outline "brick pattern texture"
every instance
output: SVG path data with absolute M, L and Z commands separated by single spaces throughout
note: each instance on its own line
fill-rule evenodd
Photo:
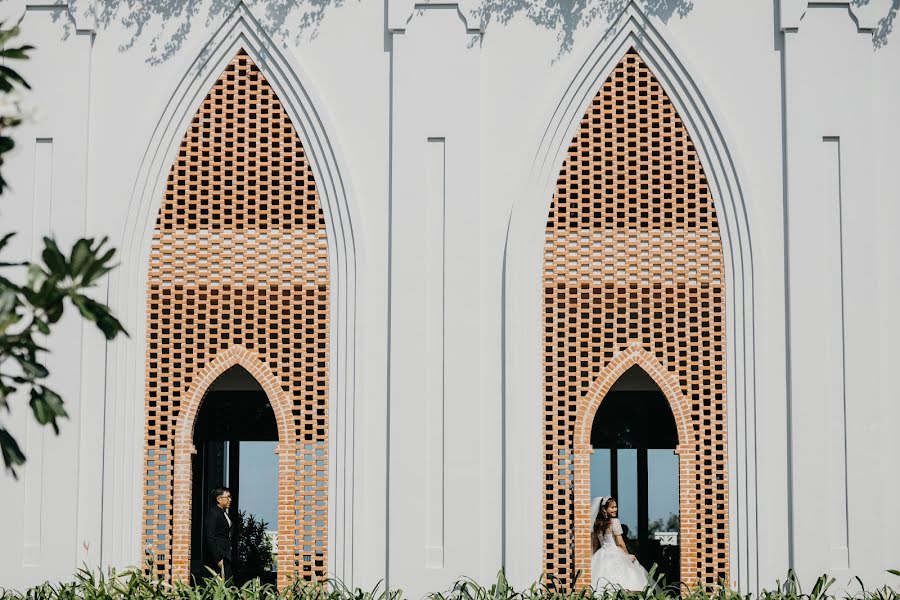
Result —
M 699 157 L 670 99 L 638 53 L 632 49 L 621 60 L 590 104 L 561 169 L 546 228 L 543 274 L 544 429 L 544 570 L 569 586 L 580 569 L 579 586 L 590 583 L 590 431 L 598 405 L 617 378 L 632 365 L 640 365 L 659 385 L 671 405 L 679 433 L 681 579 L 688 584 L 713 584 L 728 576 L 724 267 L 714 205 Z
M 300 139 L 278 97 L 249 57 L 243 51 L 233 58 L 197 111 L 171 169 L 155 229 L 150 258 L 148 296 L 143 544 L 154 574 L 169 579 L 187 579 L 190 559 L 191 462 L 195 418 L 208 388 L 226 368 L 239 363 L 260 381 L 274 410 L 279 431 L 278 572 L 281 585 L 296 572 L 306 577 L 324 577 L 327 561 L 327 477 L 329 333 L 329 275 L 325 224 L 312 171 Z

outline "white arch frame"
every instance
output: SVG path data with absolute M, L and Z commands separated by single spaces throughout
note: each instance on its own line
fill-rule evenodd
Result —
M 755 395 L 754 278 L 749 222 L 737 161 L 710 101 L 693 78 L 682 54 L 664 37 L 655 23 L 632 0 L 568 80 L 569 84 L 548 112 L 552 115 L 536 136 L 535 151 L 530 176 L 517 196 L 509 221 L 504 261 L 504 400 L 505 440 L 504 451 L 505 495 L 504 521 L 506 566 L 512 580 L 519 583 L 533 580 L 541 570 L 542 497 L 543 460 L 541 438 L 542 395 L 541 276 L 545 228 L 558 174 L 570 143 L 592 99 L 626 52 L 634 47 L 663 86 L 685 124 L 700 157 L 717 210 L 725 260 L 726 286 L 726 361 L 731 579 L 743 589 L 757 588 Z
M 353 493 L 356 338 L 355 326 L 358 261 L 356 249 L 360 232 L 350 225 L 358 213 L 331 122 L 323 110 L 323 105 L 304 82 L 309 82 L 296 59 L 281 51 L 243 1 L 239 3 L 198 54 L 171 95 L 154 130 L 137 172 L 121 243 L 121 265 L 111 274 L 109 298 L 132 338 L 115 343 L 107 374 L 107 388 L 112 392 L 107 427 L 114 427 L 115 437 L 106 457 L 114 462 L 106 468 L 111 489 L 123 491 L 105 520 L 108 533 L 104 537 L 104 562 L 115 564 L 140 564 L 141 557 L 143 445 L 131 441 L 143 439 L 146 354 L 146 290 L 154 223 L 162 200 L 168 173 L 189 123 L 218 77 L 238 51 L 245 50 L 276 92 L 303 143 L 314 174 L 326 223 L 330 279 L 329 448 L 328 516 L 328 572 L 349 583 L 353 581 Z

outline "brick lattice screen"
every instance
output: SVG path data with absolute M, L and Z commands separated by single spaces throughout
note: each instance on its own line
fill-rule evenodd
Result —
M 202 398 L 211 379 L 199 375 L 234 354 L 256 377 L 268 376 L 269 399 L 279 416 L 279 581 L 284 582 L 291 572 L 323 577 L 327 562 L 327 417 L 329 348 L 329 276 L 325 224 L 311 167 L 299 137 L 277 95 L 244 51 L 233 58 L 197 111 L 171 168 L 152 243 L 148 288 L 146 410 L 143 543 L 155 575 L 181 579 L 187 576 L 190 553 L 189 541 L 173 541 L 173 530 L 184 532 L 190 517 L 190 467 L 177 472 L 175 455 L 189 456 L 196 407 L 189 398 Z M 176 447 L 178 427 L 185 428 L 183 447 Z
M 713 200 L 698 155 L 674 106 L 646 64 L 633 49 L 617 65 L 588 108 L 561 169 L 546 229 L 543 275 L 544 379 L 544 570 L 570 584 L 577 568 L 584 572 L 578 583 L 587 583 L 590 561 L 589 522 L 589 441 L 576 439 L 577 426 L 589 435 L 591 423 L 579 424 L 578 419 L 592 419 L 590 391 L 605 393 L 613 381 L 597 381 L 623 373 L 628 364 L 642 364 L 666 392 L 675 414 L 682 417 L 679 433 L 681 578 L 687 584 L 714 584 L 729 573 L 726 462 L 725 323 L 723 256 Z

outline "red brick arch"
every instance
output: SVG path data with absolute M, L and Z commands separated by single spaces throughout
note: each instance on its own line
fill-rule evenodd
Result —
M 611 388 L 625 372 L 633 366 L 639 366 L 653 379 L 667 399 L 675 420 L 678 433 L 679 446 L 691 442 L 689 419 L 690 406 L 681 392 L 676 375 L 668 369 L 653 355 L 644 349 L 639 342 L 632 342 L 626 348 L 615 355 L 597 377 L 578 406 L 575 444 L 576 452 L 585 448 L 591 449 L 590 439 L 592 426 L 597 410 Z
M 195 375 L 184 396 L 176 427 L 174 449 L 173 506 L 173 579 L 185 581 L 189 579 L 191 550 L 190 546 L 192 513 L 192 455 L 196 453 L 193 441 L 193 435 L 200 408 L 211 385 L 226 371 L 234 366 L 242 366 L 259 383 L 266 395 L 275 415 L 279 438 L 277 446 L 279 478 L 278 498 L 293 497 L 293 479 L 291 475 L 296 449 L 296 438 L 292 413 L 292 399 L 267 364 L 255 353 L 239 345 L 234 345 L 218 355 Z M 290 506 L 279 501 L 278 528 L 279 544 L 290 544 L 293 537 Z M 279 552 L 278 571 L 280 575 L 288 573 L 291 567 L 291 557 L 289 552 Z
M 687 524 L 693 524 L 696 518 L 689 492 L 689 480 L 692 470 L 689 464 L 693 457 L 693 450 L 697 442 L 689 423 L 690 406 L 681 391 L 676 375 L 652 354 L 643 348 L 639 342 L 632 342 L 613 357 L 600 373 L 578 404 L 575 428 L 574 452 L 575 502 L 575 558 L 576 568 L 587 575 L 583 583 L 593 583 L 593 575 L 590 570 L 591 557 L 590 528 L 590 459 L 593 448 L 591 442 L 591 431 L 596 413 L 611 388 L 627 370 L 634 366 L 639 366 L 654 380 L 666 398 L 673 414 L 678 434 L 678 445 L 675 450 L 679 457 L 679 507 L 680 525 L 679 542 L 682 554 L 681 561 L 684 576 L 696 564 L 696 555 L 691 553 L 696 544 L 692 537 L 693 528 Z

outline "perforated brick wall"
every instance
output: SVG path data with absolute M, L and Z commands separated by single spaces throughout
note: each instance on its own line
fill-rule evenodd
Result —
M 263 382 L 279 421 L 279 582 L 294 574 L 324 577 L 327 561 L 327 476 L 329 332 L 329 276 L 325 225 L 313 174 L 302 144 L 276 94 L 248 56 L 241 51 L 227 66 L 196 113 L 170 172 L 153 239 L 148 282 L 145 499 L 143 543 L 155 576 L 186 579 L 190 557 L 189 536 L 172 533 L 190 531 L 190 462 L 176 461 L 175 456 L 189 456 L 197 404 L 227 361 L 238 361 Z M 181 427 L 183 440 L 176 444 Z
M 728 573 L 724 281 L 723 258 L 714 205 L 698 155 L 674 106 L 646 64 L 633 49 L 617 65 L 588 108 L 561 169 L 546 229 L 543 278 L 544 340 L 544 570 L 570 584 L 578 568 L 584 573 L 578 584 L 590 583 L 590 522 L 589 434 L 594 412 L 606 391 L 630 364 L 641 364 L 657 381 L 671 403 L 679 428 L 681 578 L 686 584 L 714 584 Z

